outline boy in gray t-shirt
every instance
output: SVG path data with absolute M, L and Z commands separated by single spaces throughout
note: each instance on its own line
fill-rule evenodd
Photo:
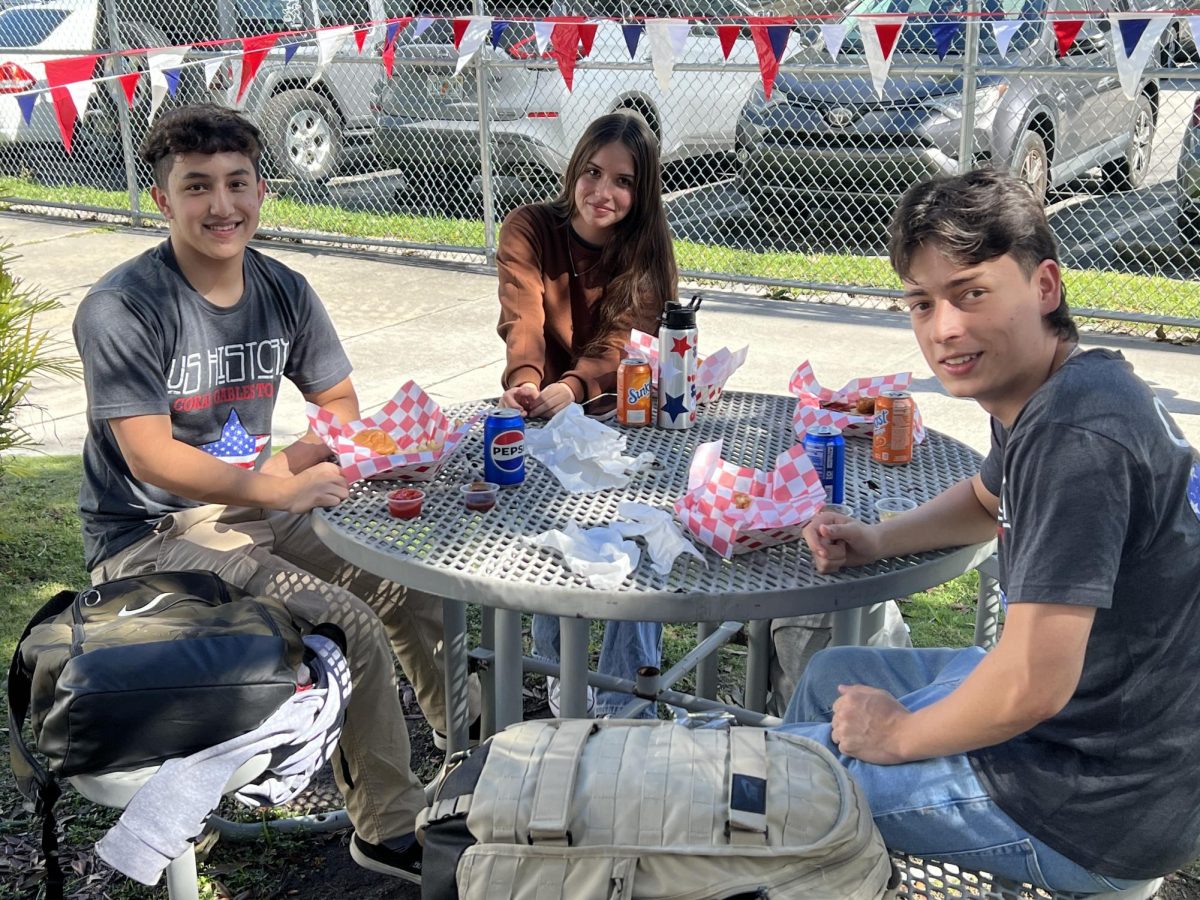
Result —
M 270 450 L 272 412 L 283 376 L 292 381 L 306 398 L 349 422 L 360 417 L 349 361 L 320 301 L 303 277 L 246 246 L 256 231 L 266 187 L 259 170 L 262 146 L 259 130 L 234 112 L 209 105 L 179 109 L 161 118 L 146 138 L 142 156 L 155 172 L 151 193 L 170 226 L 170 239 L 111 271 L 93 287 L 78 310 L 73 333 L 84 365 L 89 421 L 81 495 L 86 561 L 95 582 L 164 569 L 207 569 L 254 594 L 276 596 L 307 627 L 330 623 L 343 633 L 354 687 L 332 768 L 355 830 L 350 853 L 363 867 L 418 882 L 422 853 L 413 836 L 416 814 L 425 806 L 422 786 L 409 767 L 409 742 L 388 637 L 423 702 L 443 697 L 441 669 L 434 650 L 442 642 L 438 601 L 352 569 L 323 545 L 310 528 L 309 511 L 335 505 L 348 496 L 348 486 L 327 448 L 311 432 L 273 457 Z
M 815 655 L 787 710 L 784 728 L 827 742 L 863 787 L 887 844 L 895 849 L 1057 890 L 1097 894 L 1168 873 L 1200 856 L 1200 694 L 1193 660 L 1200 641 L 1200 463 L 1159 401 L 1117 352 L 1081 351 L 1062 287 L 1055 242 L 1039 202 L 1012 176 L 983 170 L 913 186 L 900 201 L 891 227 L 890 260 L 902 279 L 913 328 L 927 362 L 950 394 L 974 399 L 992 417 L 992 446 L 980 472 L 905 515 L 872 526 L 832 513 L 819 513 L 804 531 L 819 572 L 915 552 L 999 538 L 1001 584 L 1008 598 L 1005 628 L 994 650 L 836 648 Z

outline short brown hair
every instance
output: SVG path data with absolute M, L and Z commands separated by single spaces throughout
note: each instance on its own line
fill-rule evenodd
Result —
M 162 115 L 146 135 L 141 150 L 141 158 L 152 169 L 155 185 L 164 190 L 176 155 L 190 153 L 210 155 L 226 152 L 241 153 L 252 161 L 257 177 L 261 179 L 262 135 L 257 127 L 235 111 L 212 104 L 195 104 L 172 110 Z
M 1057 244 L 1042 207 L 1021 179 L 986 167 L 962 175 L 939 177 L 911 186 L 900 199 L 889 228 L 889 256 L 892 267 L 903 279 L 909 275 L 914 255 L 925 245 L 932 245 L 958 266 L 969 266 L 1010 254 L 1027 277 L 1031 277 L 1040 264 L 1048 259 L 1058 262 Z M 1066 290 L 1062 285 L 1059 306 L 1044 319 L 1061 339 L 1078 341 L 1078 332 L 1067 303 Z

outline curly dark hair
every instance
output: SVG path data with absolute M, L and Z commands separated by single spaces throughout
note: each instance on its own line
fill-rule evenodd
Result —
M 165 189 L 176 155 L 189 153 L 212 154 L 231 152 L 244 154 L 252 161 L 257 178 L 261 178 L 262 136 L 258 128 L 244 117 L 232 110 L 212 104 L 195 104 L 172 110 L 162 115 L 146 135 L 140 153 L 142 160 L 152 169 L 155 183 L 160 189 Z
M 889 228 L 889 255 L 892 267 L 903 278 L 909 274 L 914 256 L 923 245 L 932 245 L 958 266 L 969 266 L 1010 254 L 1028 278 L 1047 259 L 1059 261 L 1058 248 L 1041 203 L 1036 200 L 1024 182 L 1011 175 L 988 167 L 960 175 L 940 177 L 911 186 L 900 199 Z M 1062 340 L 1078 341 L 1078 332 L 1067 303 L 1066 288 L 1062 285 L 1059 305 L 1044 319 Z

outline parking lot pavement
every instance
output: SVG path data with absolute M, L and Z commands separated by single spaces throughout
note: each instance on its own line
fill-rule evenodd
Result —
M 365 413 L 378 408 L 406 379 L 413 378 L 443 405 L 496 395 L 505 353 L 495 330 L 498 310 L 495 273 L 482 266 L 442 264 L 411 257 L 386 257 L 263 241 L 256 246 L 306 275 L 324 300 L 355 367 L 355 381 Z M 822 383 L 835 388 L 857 376 L 913 371 L 913 391 L 929 424 L 985 452 L 988 441 L 986 416 L 971 402 L 949 398 L 927 369 L 902 314 L 819 302 L 791 302 L 707 289 L 699 326 L 704 348 L 750 346 L 746 364 L 730 378 L 729 388 L 786 394 L 789 377 L 801 361 L 808 359 Z M 13 243 L 15 275 L 60 297 L 65 307 L 38 321 L 73 356 L 70 328 L 76 307 L 94 281 L 115 264 L 155 244 L 163 235 L 151 231 L 93 226 L 0 213 L 0 240 Z M 1200 354 L 1197 349 L 1109 335 L 1085 335 L 1085 346 L 1108 345 L 1122 350 L 1176 418 L 1189 441 L 1200 448 Z M 20 417 L 44 452 L 79 452 L 86 432 L 84 390 L 79 382 L 46 381 L 35 385 L 29 396 L 33 405 Z M 302 397 L 289 385 L 281 392 L 274 439 L 288 441 L 305 429 Z

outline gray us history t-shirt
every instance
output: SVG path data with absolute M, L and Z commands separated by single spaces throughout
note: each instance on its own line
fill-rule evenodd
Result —
M 243 297 L 232 307 L 222 308 L 210 303 L 191 287 L 177 265 L 169 240 L 112 270 L 93 286 L 77 311 L 72 330 L 84 368 L 88 407 L 88 433 L 84 448 L 84 478 L 80 496 L 86 565 L 89 569 L 146 536 L 163 516 L 199 504 L 133 478 L 109 426 L 108 419 L 144 415 L 170 415 L 174 438 L 236 466 L 255 467 L 269 455 L 272 415 L 282 376 L 290 379 L 303 394 L 330 389 L 349 375 L 352 368 L 323 306 L 303 276 L 250 248 L 245 252 Z
M 986 488 L 1001 499 L 999 520 L 1001 581 L 1010 605 L 1030 602 L 1092 606 L 1097 609 L 1078 686 L 1062 711 L 1015 739 L 970 753 L 976 771 L 998 805 L 1025 829 L 1077 863 L 1093 871 L 1116 878 L 1147 879 L 1170 872 L 1200 856 L 1200 675 L 1196 669 L 1200 642 L 1200 470 L 1195 453 L 1159 401 L 1118 353 L 1097 349 L 1071 358 L 1032 396 L 1008 432 L 993 420 L 993 445 L 980 473 Z

